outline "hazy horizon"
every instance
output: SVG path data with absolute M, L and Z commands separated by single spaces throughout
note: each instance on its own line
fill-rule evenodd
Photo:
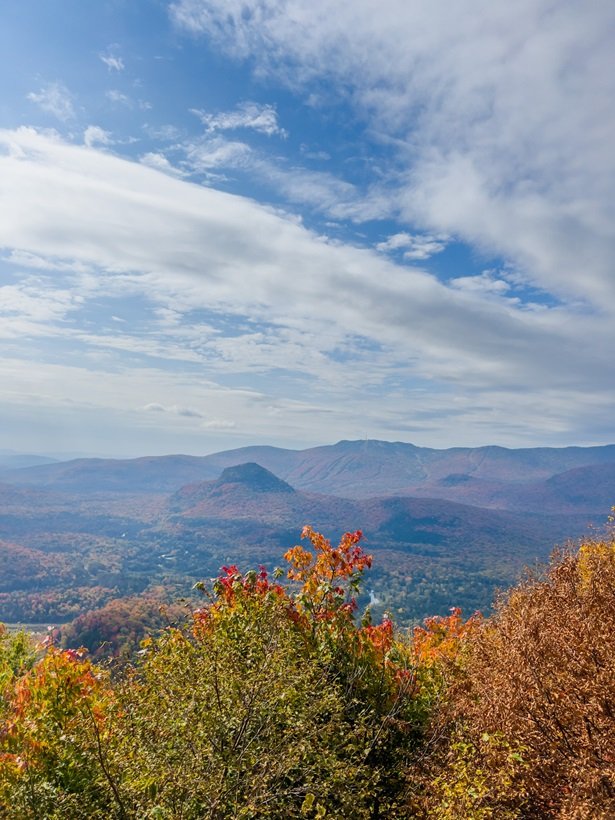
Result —
M 399 444 L 434 450 L 497 448 L 508 450 L 555 449 L 601 447 L 614 446 L 615 442 L 604 442 L 600 444 L 573 444 L 556 447 L 536 445 L 532 447 L 507 447 L 503 445 L 488 443 L 474 447 L 457 445 L 442 447 L 426 445 L 418 445 L 413 442 L 381 439 L 341 439 L 336 441 L 322 442 L 304 447 L 300 446 L 292 447 L 266 443 L 251 443 L 229 447 L 218 447 L 204 451 L 159 451 L 105 454 L 98 452 L 65 452 L 51 449 L 46 451 L 16 450 L 9 448 L 0 448 L 0 456 L 28 456 L 48 458 L 60 461 L 68 461 L 80 459 L 100 459 L 123 460 L 179 456 L 202 457 L 228 451 L 253 447 L 269 447 L 293 451 L 300 451 L 323 447 L 331 447 L 345 442 L 358 443 L 362 442 L 371 443 Z

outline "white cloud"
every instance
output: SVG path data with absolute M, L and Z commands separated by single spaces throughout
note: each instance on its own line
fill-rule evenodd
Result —
M 207 172 L 213 169 L 222 168 L 245 167 L 252 152 L 250 147 L 245 143 L 238 141 L 232 141 L 220 137 L 216 137 L 185 145 L 186 159 L 186 165 L 194 172 Z
M 134 104 L 132 99 L 127 95 L 120 91 L 116 89 L 111 89 L 107 91 L 106 90 L 105 95 L 108 100 L 115 104 L 120 104 L 130 108 Z
M 0 315 L 6 318 L 12 315 L 16 315 L 42 323 L 63 318 L 71 309 L 75 309 L 83 301 L 80 296 L 68 290 L 54 289 L 52 293 L 40 282 L 35 279 L 26 280 L 17 285 L 5 285 L 0 287 Z
M 183 362 L 199 363 L 203 361 L 203 357 L 197 352 L 192 350 L 187 346 L 162 338 L 142 337 L 137 334 L 126 334 L 98 332 L 94 333 L 75 330 L 71 335 L 76 343 L 83 343 L 88 346 L 101 348 L 110 351 L 117 351 L 134 355 L 151 360 L 164 360 L 168 363 Z
M 558 435 L 586 438 L 591 430 L 604 430 L 615 383 L 613 307 L 591 312 L 565 306 L 534 311 L 512 301 L 497 272 L 474 278 L 459 277 L 449 287 L 418 267 L 399 266 L 375 251 L 327 241 L 283 215 L 247 199 L 176 179 L 150 167 L 30 129 L 0 132 L 0 247 L 7 249 L 3 265 L 31 263 L 32 269 L 55 269 L 64 282 L 48 277 L 36 293 L 8 290 L 6 302 L 23 321 L 36 315 L 40 327 L 70 335 L 72 356 L 106 352 L 109 369 L 84 375 L 83 368 L 50 369 L 21 366 L 23 375 L 3 364 L 14 401 L 33 390 L 60 406 L 67 396 L 102 411 L 166 403 L 159 398 L 172 395 L 175 407 L 201 412 L 208 420 L 229 419 L 252 436 L 271 435 L 270 416 L 274 413 L 280 440 L 328 440 L 373 430 L 386 437 L 412 423 L 433 441 L 434 429 L 459 441 L 494 439 L 504 443 L 544 439 L 551 419 Z M 138 320 L 106 331 L 100 316 L 93 328 L 94 309 L 103 302 L 107 322 L 139 306 Z M 211 374 L 259 386 L 250 391 L 211 386 Z M 143 413 L 138 417 L 175 419 L 190 420 L 178 411 Z M 417 385 L 430 386 L 428 397 L 416 390 Z M 439 407 L 440 420 L 434 428 L 434 407 Z M 70 311 L 72 326 L 61 324 Z
M 442 235 L 433 236 L 428 234 L 418 235 L 411 235 L 405 232 L 402 232 L 389 236 L 387 240 L 376 245 L 377 250 L 384 252 L 394 251 L 404 249 L 404 258 L 412 260 L 424 260 L 444 250 L 449 240 L 448 236 Z
M 89 125 L 84 132 L 84 144 L 89 147 L 92 147 L 96 145 L 109 145 L 113 143 L 110 133 L 98 126 Z
M 4 258 L 0 258 L 0 261 L 5 261 L 18 268 L 28 268 L 44 270 L 67 271 L 84 274 L 92 271 L 91 266 L 86 265 L 76 260 L 71 261 L 52 259 L 21 250 L 11 250 Z
M 205 111 L 197 110 L 192 110 L 199 118 L 209 133 L 220 131 L 242 129 L 250 129 L 269 136 L 278 135 L 283 137 L 287 136 L 286 131 L 279 126 L 276 109 L 271 105 L 246 101 L 238 105 L 235 110 L 213 114 Z
M 249 172 L 251 179 L 257 180 L 264 187 L 275 192 L 293 205 L 307 206 L 335 219 L 347 219 L 358 223 L 391 216 L 391 205 L 386 196 L 376 190 L 364 193 L 356 186 L 329 172 L 313 170 L 300 166 L 292 165 L 283 157 L 268 157 L 246 143 L 217 136 L 174 146 L 184 152 L 185 158 L 182 164 L 195 173 L 204 173 L 211 178 L 219 179 L 225 171 L 241 170 Z M 220 173 L 209 173 L 216 170 Z
M 173 125 L 169 124 L 160 126 L 147 124 L 149 125 L 144 126 L 146 133 L 154 139 L 166 141 L 175 141 L 179 139 L 181 134 L 180 129 Z
M 202 413 L 192 408 L 182 407 L 177 405 L 167 406 L 155 402 L 145 405 L 143 409 L 149 412 L 164 413 L 169 413 L 187 418 L 203 419 L 204 417 Z
M 506 280 L 496 277 L 490 272 L 487 271 L 477 275 L 453 278 L 450 283 L 453 287 L 470 292 L 479 292 L 501 294 L 507 293 L 510 289 L 510 285 Z
M 603 0 L 581 7 L 573 0 L 521 0 L 516 4 L 471 0 L 448 3 L 426 3 L 421 0 L 386 0 L 375 9 L 372 0 L 339 0 L 333 14 L 327 0 L 179 0 L 171 5 L 171 15 L 179 27 L 205 36 L 229 53 L 253 61 L 260 76 L 272 76 L 310 98 L 324 83 L 331 95 L 338 88 L 370 128 L 375 127 L 396 147 L 397 191 L 388 193 L 412 230 L 453 235 L 487 252 L 505 257 L 532 283 L 562 299 L 583 300 L 601 309 L 615 302 L 613 191 L 615 187 L 615 152 L 611 149 L 615 126 L 615 54 L 608 34 L 615 24 L 615 5 Z
M 358 220 L 376 218 L 382 215 L 377 205 L 368 197 L 363 198 L 360 191 L 353 185 L 330 173 L 310 170 L 305 168 L 289 166 L 286 162 L 265 159 L 261 157 L 252 159 L 250 171 L 261 180 L 262 184 L 272 187 L 291 203 L 310 206 L 335 218 L 352 218 Z
M 236 423 L 230 420 L 216 419 L 212 419 L 202 423 L 201 427 L 205 429 L 214 430 L 231 430 L 236 427 Z
M 108 53 L 106 54 L 100 54 L 99 56 L 101 60 L 107 67 L 110 71 L 114 71 L 119 72 L 123 71 L 125 67 L 124 62 L 122 58 L 112 53 Z
M 136 99 L 117 89 L 110 89 L 105 92 L 105 97 L 115 106 L 121 106 L 130 109 L 137 109 L 143 111 L 149 111 L 153 107 L 149 101 L 141 99 Z
M 148 152 L 140 157 L 140 162 L 148 166 L 173 176 L 181 177 L 185 175 L 185 172 L 171 164 L 166 156 L 159 152 Z
M 84 304 L 82 295 L 61 287 L 50 288 L 45 280 L 34 277 L 27 277 L 18 284 L 0 286 L 0 337 L 5 340 L 17 340 L 56 337 L 64 335 L 66 331 L 64 325 L 70 314 L 74 314 Z
M 72 100 L 72 96 L 66 87 L 62 83 L 51 83 L 41 88 L 39 92 L 32 92 L 27 95 L 27 99 L 36 104 L 45 112 L 51 114 L 58 119 L 62 121 L 66 121 L 74 118 L 74 109 Z

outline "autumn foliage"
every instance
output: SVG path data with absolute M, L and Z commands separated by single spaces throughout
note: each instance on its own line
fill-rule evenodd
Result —
M 7 677 L 0 743 L 0 805 L 17 817 L 163 817 L 174 818 L 273 817 L 389 817 L 405 811 L 407 766 L 421 745 L 428 681 L 419 678 L 409 643 L 397 636 L 388 617 L 381 624 L 357 623 L 355 600 L 363 573 L 372 561 L 360 546 L 361 532 L 345 534 L 337 547 L 308 527 L 302 533 L 306 544 L 287 551 L 288 570 L 269 573 L 264 567 L 243 573 L 235 566 L 226 566 L 210 588 L 203 584 L 204 601 L 185 628 L 166 628 L 159 638 L 143 640 L 137 659 L 118 679 L 92 664 L 81 651 L 47 647 L 40 659 L 29 668 L 17 668 Z
M 530 576 L 500 600 L 492 617 L 474 627 L 448 691 L 447 703 L 433 718 L 441 730 L 441 744 L 428 761 L 428 797 L 423 805 L 426 816 L 440 818 L 565 818 L 615 818 L 615 539 L 584 542 L 578 551 L 555 554 L 546 576 Z
M 30 646 L 24 635 L 0 634 L 0 817 L 29 818 L 373 818 L 403 817 L 481 820 L 485 818 L 595 818 L 615 816 L 615 541 L 588 542 L 576 553 L 559 554 L 545 575 L 525 580 L 500 601 L 493 617 L 464 620 L 458 608 L 402 633 L 388 616 L 373 624 L 369 612 L 358 613 L 356 599 L 371 558 L 361 547 L 361 532 L 346 533 L 337 546 L 307 526 L 302 543 L 286 552 L 287 569 L 243 571 L 227 565 L 212 585 L 202 584 L 203 601 L 185 626 L 163 628 L 158 637 L 148 637 L 121 674 L 93 664 L 82 650 Z

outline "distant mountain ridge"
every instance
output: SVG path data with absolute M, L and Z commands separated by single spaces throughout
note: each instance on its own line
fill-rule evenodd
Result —
M 55 458 L 33 454 L 25 454 L 7 450 L 0 450 L 0 470 L 15 469 L 24 468 L 34 466 L 49 464 L 57 462 Z
M 580 512 L 605 512 L 605 504 L 615 503 L 615 446 L 511 449 L 494 446 L 437 450 L 400 442 L 366 441 L 341 441 L 336 444 L 298 450 L 261 446 L 251 446 L 204 456 L 175 455 L 124 460 L 112 459 L 83 459 L 0 471 L 0 480 L 13 484 L 35 486 L 55 491 L 102 493 L 169 493 L 189 484 L 218 479 L 221 471 L 247 463 L 257 464 L 294 489 L 355 499 L 395 495 L 439 498 L 492 509 L 527 510 L 556 512 L 560 509 L 574 509 Z M 585 490 L 565 489 L 569 480 L 574 486 L 579 479 Z M 580 469 L 582 474 L 565 475 Z
M 143 457 L 135 459 L 108 459 L 96 458 L 78 459 L 46 465 L 9 470 L 0 470 L 0 478 L 7 483 L 38 486 L 68 492 L 119 492 L 154 493 L 170 491 L 190 482 L 216 477 L 220 470 L 203 462 L 203 457 L 174 455 L 157 457 Z
M 470 610 L 489 607 L 495 590 L 510 585 L 523 565 L 545 558 L 554 544 L 585 534 L 589 523 L 602 527 L 615 497 L 615 447 L 517 452 L 496 448 L 437 450 L 383 442 L 341 442 L 337 445 L 300 451 L 256 447 L 218 453 L 208 457 L 170 456 L 127 460 L 85 459 L 8 471 L 0 475 L 0 559 L 6 579 L 0 586 L 0 615 L 8 620 L 62 619 L 123 594 L 133 594 L 157 585 L 184 595 L 195 581 L 216 575 L 223 564 L 236 563 L 242 566 L 273 565 L 299 539 L 302 526 L 308 523 L 335 541 L 346 530 L 363 529 L 366 549 L 375 556 L 369 582 L 380 607 L 392 608 L 406 623 L 458 604 Z

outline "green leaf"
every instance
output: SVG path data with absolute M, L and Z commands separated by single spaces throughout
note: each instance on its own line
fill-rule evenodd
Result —
M 311 793 L 307 793 L 301 807 L 301 814 L 308 814 L 310 810 L 311 810 L 315 800 L 315 795 Z

